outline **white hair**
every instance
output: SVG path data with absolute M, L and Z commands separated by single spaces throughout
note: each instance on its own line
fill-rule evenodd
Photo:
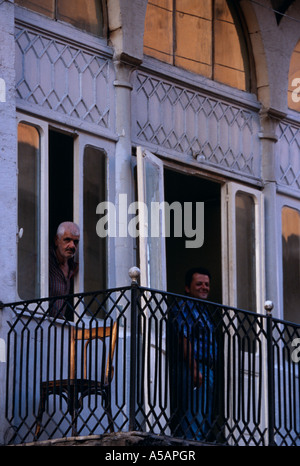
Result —
M 59 237 L 63 236 L 66 230 L 70 231 L 72 235 L 77 236 L 81 235 L 80 234 L 80 230 L 79 226 L 75 223 L 74 222 L 66 221 L 67 222 L 63 222 L 58 226 L 56 234 Z

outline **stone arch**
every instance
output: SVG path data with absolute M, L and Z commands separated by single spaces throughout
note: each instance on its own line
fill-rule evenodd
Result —
M 284 14 L 289 16 L 283 16 L 279 24 L 272 9 L 272 4 L 270 0 L 264 0 L 262 7 L 256 3 L 252 3 L 247 0 L 242 0 L 240 3 L 246 21 L 250 36 L 255 64 L 257 84 L 257 93 L 258 99 L 265 108 L 273 110 L 284 115 L 287 111 L 288 76 L 290 60 L 293 50 L 299 39 L 300 33 L 299 27 L 300 15 L 299 3 L 293 2 Z M 294 18 L 298 21 L 293 21 L 290 17 Z
M 269 91 L 269 78 L 268 76 L 269 72 L 267 62 L 267 54 L 265 49 L 264 38 L 262 34 L 261 27 L 259 20 L 258 13 L 256 10 L 256 5 L 246 0 L 242 0 L 240 3 L 248 29 L 252 49 L 255 71 L 256 77 L 257 95 L 258 99 L 265 107 L 269 107 L 270 98 Z

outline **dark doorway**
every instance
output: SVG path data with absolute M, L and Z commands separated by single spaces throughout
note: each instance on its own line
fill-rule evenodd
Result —
M 63 133 L 51 130 L 49 132 L 49 239 L 50 243 L 54 239 L 58 225 L 64 221 L 73 221 L 73 174 L 74 170 L 73 163 L 73 145 L 74 141 L 72 137 Z
M 187 202 L 204 202 L 204 244 L 199 248 L 185 248 L 186 238 L 170 236 L 166 241 L 167 283 L 169 291 L 181 294 L 184 294 L 184 280 L 186 271 L 190 268 L 198 266 L 204 267 L 210 270 L 212 277 L 210 301 L 222 302 L 221 256 L 221 185 L 210 180 L 176 171 L 165 169 L 165 174 L 164 178 L 165 186 L 165 201 L 170 204 L 175 201 L 182 203 Z

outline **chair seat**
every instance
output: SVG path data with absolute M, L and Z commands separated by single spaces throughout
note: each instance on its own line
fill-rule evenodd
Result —
M 44 390 L 48 390 L 53 389 L 58 387 L 69 388 L 77 387 L 78 390 L 82 391 L 82 389 L 88 388 L 107 389 L 109 385 L 101 382 L 84 378 L 79 378 L 75 379 L 63 379 L 47 381 L 43 381 L 41 384 L 41 388 Z
M 44 403 L 46 398 L 51 395 L 60 395 L 65 399 L 68 405 L 68 410 L 71 415 L 80 408 L 82 408 L 82 401 L 84 397 L 95 394 L 96 395 L 100 395 L 107 401 L 109 385 L 106 385 L 101 382 L 88 379 L 83 378 L 79 379 L 64 379 L 47 381 L 41 382 L 41 410 L 44 411 Z

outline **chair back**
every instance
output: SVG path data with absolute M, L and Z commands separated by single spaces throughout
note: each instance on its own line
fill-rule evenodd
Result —
M 112 381 L 113 375 L 113 368 L 112 364 L 115 348 L 117 336 L 117 323 L 115 322 L 109 326 L 86 328 L 72 327 L 71 332 L 70 362 L 70 379 L 74 379 L 76 375 L 76 355 L 78 352 L 76 342 L 84 340 L 83 355 L 83 360 L 84 378 L 87 379 L 87 352 L 88 346 L 93 340 L 98 339 L 103 342 L 103 358 L 107 355 L 107 359 L 105 367 L 105 371 L 103 383 L 108 384 Z M 95 354 L 97 358 L 96 352 Z

